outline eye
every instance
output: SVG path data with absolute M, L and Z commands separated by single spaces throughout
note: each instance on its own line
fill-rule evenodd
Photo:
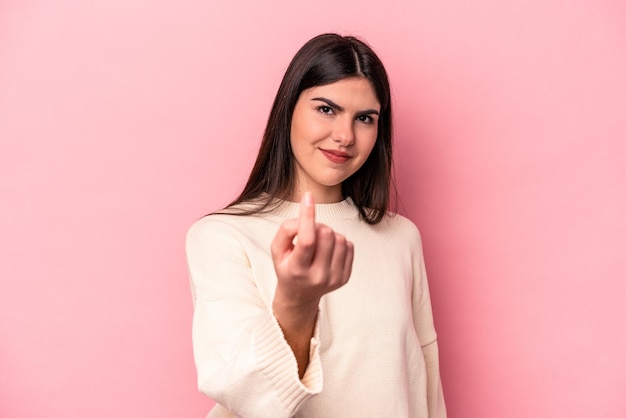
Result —
M 332 108 L 329 106 L 324 105 L 317 107 L 317 110 L 322 113 L 326 115 L 330 115 L 334 114 L 334 112 Z
M 357 117 L 357 120 L 366 124 L 372 124 L 374 123 L 374 119 L 371 116 L 367 115 L 361 115 Z

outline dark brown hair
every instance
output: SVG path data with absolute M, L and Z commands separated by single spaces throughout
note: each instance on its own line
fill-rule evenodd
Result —
M 381 61 L 367 44 L 354 37 L 334 34 L 322 34 L 311 39 L 297 52 L 286 71 L 274 101 L 257 158 L 244 190 L 228 207 L 253 200 L 262 202 L 254 209 L 239 214 L 251 214 L 265 211 L 272 201 L 287 199 L 295 186 L 295 173 L 290 138 L 292 116 L 297 101 L 302 91 L 317 86 L 329 84 L 349 77 L 363 77 L 370 81 L 381 106 L 376 143 L 368 158 L 360 169 L 342 183 L 342 193 L 353 200 L 363 220 L 371 224 L 379 223 L 387 213 L 392 185 L 391 171 L 392 161 L 392 113 L 388 77 Z

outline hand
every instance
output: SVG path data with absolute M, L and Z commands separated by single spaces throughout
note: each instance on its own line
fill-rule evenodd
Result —
M 354 253 L 353 246 L 343 235 L 335 233 L 330 227 L 315 223 L 315 208 L 311 194 L 307 192 L 303 197 L 299 219 L 286 220 L 280 227 L 271 245 L 272 257 L 278 281 L 272 307 L 274 314 L 297 361 L 299 378 L 303 377 L 309 361 L 310 341 L 313 335 L 320 300 L 322 296 L 344 285 L 350 277 Z
M 290 310 L 301 308 L 307 310 L 317 307 L 322 296 L 346 284 L 350 276 L 354 253 L 353 244 L 342 235 L 334 232 L 331 228 L 325 225 L 315 223 L 315 208 L 311 194 L 307 192 L 302 199 L 299 218 L 286 221 L 280 227 L 271 245 L 271 249 L 273 261 L 278 280 L 274 303 Z

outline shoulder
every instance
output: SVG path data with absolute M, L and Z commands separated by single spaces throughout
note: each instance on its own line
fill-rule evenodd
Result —
M 390 213 L 383 218 L 380 223 L 374 226 L 381 234 L 388 235 L 393 235 L 394 239 L 399 240 L 409 245 L 414 246 L 421 247 L 421 235 L 417 226 L 408 218 L 402 215 L 395 213 Z
M 258 222 L 259 215 L 252 212 L 259 207 L 259 202 L 245 202 L 238 203 L 216 211 L 204 216 L 193 223 L 188 230 L 187 237 L 199 235 L 214 234 L 218 235 L 235 233 L 239 230 L 245 229 L 247 224 Z
M 187 231 L 186 240 L 187 246 L 209 246 L 214 247 L 235 245 L 241 247 L 254 243 L 259 243 L 263 245 L 275 235 L 280 219 L 269 213 L 260 213 L 246 214 L 229 208 L 223 211 L 207 215 L 193 223 Z
M 237 229 L 232 226 L 228 220 L 229 215 L 215 215 L 211 214 L 203 217 L 193 223 L 189 228 L 186 235 L 186 243 L 187 249 L 200 246 L 204 247 L 213 245 L 217 243 L 227 241 L 233 239 L 237 234 Z
M 402 215 L 395 213 L 389 213 L 384 217 L 378 225 L 380 225 L 380 228 L 395 231 L 405 231 L 408 233 L 419 235 L 420 233 L 418 228 L 413 221 L 406 217 Z

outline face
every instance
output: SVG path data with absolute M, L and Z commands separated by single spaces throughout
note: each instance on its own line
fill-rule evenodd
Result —
M 341 80 L 331 84 L 310 88 L 301 93 L 295 107 L 292 118 L 291 135 L 291 146 L 295 160 L 296 184 L 291 200 L 299 201 L 305 191 L 312 192 L 316 203 L 330 203 L 342 200 L 341 183 L 357 171 L 368 158 L 376 142 L 380 109 L 380 104 L 368 79 L 355 77 Z

